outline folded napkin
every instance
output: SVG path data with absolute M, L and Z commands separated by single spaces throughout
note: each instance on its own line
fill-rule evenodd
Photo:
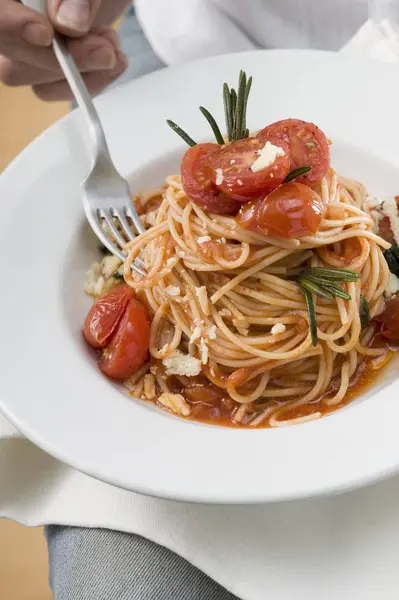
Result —
M 21 436 L 5 419 L 0 416 L 0 515 L 28 525 L 37 525 L 53 523 L 79 526 L 110 528 L 139 534 L 174 551 L 188 560 L 243 600 L 263 600 L 268 597 L 283 600 L 317 600 L 322 596 L 324 600 L 376 600 L 396 600 L 399 596 L 399 571 L 396 564 L 399 550 L 399 477 L 368 488 L 336 497 L 254 507 L 225 507 L 190 505 L 148 498 L 110 486 L 78 472 L 42 452 Z M 388 22 L 377 25 L 368 21 L 345 48 L 345 52 L 367 51 L 371 56 L 390 61 L 397 57 L 395 26 Z

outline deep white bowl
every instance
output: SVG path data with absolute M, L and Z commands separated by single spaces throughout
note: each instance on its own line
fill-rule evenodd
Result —
M 118 486 L 151 495 L 198 502 L 249 503 L 290 499 L 342 490 L 376 480 L 397 470 L 399 463 L 399 389 L 396 360 L 370 391 L 346 408 L 316 422 L 281 429 L 245 430 L 222 428 L 189 422 L 172 416 L 147 403 L 134 400 L 100 374 L 82 339 L 81 328 L 90 301 L 83 294 L 84 272 L 97 255 L 97 243 L 87 231 L 80 203 L 80 185 L 89 165 L 82 141 L 85 131 L 77 111 L 54 126 L 27 148 L 0 178 L 0 268 L 2 279 L 0 322 L 0 409 L 24 434 L 44 450 L 80 470 Z M 316 122 L 333 140 L 333 166 L 342 174 L 362 180 L 376 195 L 399 193 L 399 74 L 395 67 L 351 60 L 335 54 L 287 51 L 250 53 L 220 57 L 165 70 L 118 89 L 97 100 L 116 164 L 130 178 L 134 192 L 157 188 L 168 173 L 177 171 L 184 146 L 165 124 L 166 117 L 175 120 L 198 140 L 210 135 L 197 106 L 203 104 L 222 120 L 222 82 L 235 82 L 240 68 L 255 76 L 249 111 L 249 127 L 258 128 L 282 117 L 297 117 Z

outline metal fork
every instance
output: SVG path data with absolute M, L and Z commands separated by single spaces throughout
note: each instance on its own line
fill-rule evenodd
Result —
M 53 48 L 61 68 L 87 123 L 93 147 L 93 162 L 90 172 L 82 184 L 82 204 L 88 221 L 95 234 L 103 245 L 123 262 L 126 257 L 123 249 L 126 244 L 126 239 L 132 240 L 136 237 L 132 230 L 128 220 L 130 218 L 137 232 L 142 234 L 145 229 L 132 200 L 128 183 L 118 172 L 111 158 L 103 128 L 99 116 L 92 99 L 73 58 L 69 52 L 65 39 L 60 35 L 55 33 L 53 41 Z M 46 4 L 43 0 L 23 0 L 24 4 L 47 15 Z M 143 262 L 139 257 L 132 266 L 134 270 L 142 275 L 146 275 Z M 104 231 L 103 224 L 105 223 L 114 240 Z M 118 221 L 120 229 L 115 225 L 114 218 Z
M 90 172 L 82 184 L 82 203 L 88 221 L 92 229 L 102 244 L 113 254 L 124 261 L 126 257 L 123 249 L 126 244 L 126 238 L 131 241 L 136 237 L 132 230 L 128 220 L 130 218 L 138 234 L 145 232 L 145 228 L 133 203 L 128 183 L 118 172 L 111 158 L 103 128 L 96 108 L 74 60 L 70 54 L 65 40 L 56 33 L 53 43 L 54 51 L 77 102 L 86 120 L 92 141 L 94 158 Z M 145 276 L 144 264 L 141 259 L 137 259 L 131 267 L 138 273 Z M 103 227 L 104 221 L 114 241 L 108 236 Z M 115 223 L 114 218 L 118 221 L 120 230 Z

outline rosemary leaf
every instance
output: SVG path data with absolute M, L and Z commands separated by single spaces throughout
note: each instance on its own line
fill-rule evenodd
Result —
M 300 273 L 305 276 L 311 275 L 333 281 L 344 282 L 354 282 L 358 280 L 360 276 L 359 274 L 349 270 L 331 268 L 315 267 L 306 268 Z
M 397 243 L 395 242 L 394 241 L 390 250 L 397 260 L 399 260 L 399 247 Z
M 248 80 L 246 85 L 245 96 L 244 106 L 243 121 L 243 137 L 245 138 L 249 137 L 249 131 L 247 128 L 247 109 L 249 96 L 251 89 L 253 79 L 251 75 Z
M 234 139 L 237 140 L 242 139 L 245 130 L 244 121 L 244 112 L 247 80 L 245 72 L 241 70 L 240 72 L 237 96 L 236 117 L 235 122 L 234 135 Z
M 384 257 L 388 265 L 390 272 L 394 274 L 395 275 L 397 275 L 399 271 L 399 258 L 397 259 L 393 251 L 393 248 L 389 249 L 384 252 Z
M 307 274 L 305 278 L 313 283 L 323 289 L 329 292 L 335 297 L 339 297 L 347 300 L 351 300 L 351 296 L 342 288 L 342 286 L 327 279 L 320 278 L 312 275 Z
M 312 170 L 312 166 L 305 166 L 296 169 L 290 172 L 285 179 L 283 183 L 288 183 L 292 181 L 298 177 L 306 174 Z
M 176 133 L 190 146 L 192 147 L 198 144 L 195 142 L 184 130 L 180 128 L 177 124 L 170 120 L 167 120 L 167 123 L 171 128 Z
M 361 294 L 360 301 L 360 309 L 359 313 L 361 325 L 362 329 L 364 329 L 368 326 L 370 319 L 369 304 L 367 300 L 364 296 L 365 295 Z
M 226 127 L 228 140 L 231 141 L 232 137 L 233 123 L 232 116 L 231 95 L 229 87 L 227 83 L 224 83 L 223 88 L 223 96 L 225 115 Z
M 215 136 L 217 143 L 223 146 L 225 142 L 219 127 L 216 121 L 209 111 L 205 108 L 201 106 L 199 107 L 201 112 L 205 117 L 209 124 Z
M 346 292 L 342 288 L 341 286 L 333 284 L 329 283 L 331 284 L 323 284 L 323 289 L 329 291 L 334 297 L 338 297 L 345 300 L 351 300 L 351 295 Z
M 118 280 L 122 280 L 124 279 L 124 275 L 121 273 L 117 272 L 113 275 L 113 279 L 114 278 Z
M 320 296 L 326 299 L 331 299 L 334 297 L 333 294 L 326 289 L 321 287 L 320 285 L 301 275 L 298 280 L 299 285 L 303 288 L 310 292 Z
M 236 117 L 237 99 L 237 95 L 236 91 L 232 88 L 230 93 L 231 99 L 231 104 L 232 124 L 232 140 L 236 139 L 235 138 L 234 135 L 236 124 Z
M 312 342 L 313 346 L 317 346 L 318 341 L 317 330 L 317 323 L 315 306 L 313 297 L 311 293 L 307 290 L 302 288 L 306 303 L 309 316 L 309 323 Z

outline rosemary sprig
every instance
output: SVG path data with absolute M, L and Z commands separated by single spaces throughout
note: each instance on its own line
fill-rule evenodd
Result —
M 239 76 L 239 81 L 237 90 L 230 88 L 226 82 L 223 86 L 223 98 L 227 135 L 228 142 L 249 137 L 249 130 L 247 127 L 247 109 L 249 96 L 252 85 L 252 77 L 247 78 L 246 73 L 241 70 Z M 218 144 L 223 145 L 225 142 L 219 126 L 209 110 L 201 106 L 200 110 L 207 120 L 210 125 Z M 168 125 L 190 146 L 195 146 L 196 143 L 184 130 L 171 120 L 167 120 Z
M 223 136 L 216 121 L 209 111 L 205 108 L 201 106 L 200 105 L 200 110 L 203 115 L 204 115 L 208 122 L 211 127 L 214 134 L 217 142 L 221 145 L 224 145 L 225 143 Z
M 361 299 L 359 315 L 362 329 L 364 329 L 368 326 L 370 319 L 369 303 L 362 293 L 361 295 Z
M 317 320 L 315 306 L 313 297 L 311 292 L 303 288 L 303 291 L 306 303 L 309 316 L 309 321 L 311 337 L 313 346 L 317 346 L 318 341 L 317 330 Z
M 223 97 L 225 113 L 225 118 L 227 133 L 227 135 L 229 142 L 232 138 L 233 124 L 233 120 L 231 108 L 231 95 L 229 87 L 227 83 L 224 83 L 223 88 Z
M 198 144 L 196 142 L 181 128 L 174 122 L 170 120 L 167 120 L 167 123 L 171 128 L 174 131 L 190 146 L 192 147 Z
M 236 117 L 234 131 L 234 140 L 242 139 L 245 130 L 244 123 L 244 108 L 245 104 L 246 90 L 247 80 L 245 72 L 241 70 L 240 72 L 237 96 Z
M 313 294 L 328 299 L 338 297 L 349 301 L 352 297 L 342 288 L 341 283 L 348 283 L 357 281 L 360 277 L 358 273 L 344 269 L 320 268 L 306 268 L 302 269 L 297 276 L 297 282 L 303 292 L 305 299 L 309 316 L 309 322 L 312 341 L 313 345 L 317 346 L 317 321 L 315 308 Z
M 292 181 L 298 177 L 306 174 L 312 170 L 312 166 L 305 166 L 296 169 L 290 172 L 285 179 L 283 183 L 288 183 Z

